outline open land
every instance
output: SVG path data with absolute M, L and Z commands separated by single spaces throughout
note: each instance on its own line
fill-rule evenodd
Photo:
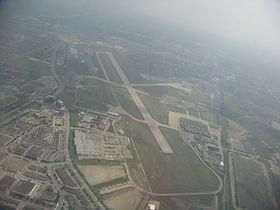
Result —
M 105 70 L 106 70 L 107 74 L 109 78 L 112 82 L 115 82 L 119 84 L 122 84 L 123 82 L 114 66 L 111 61 L 109 57 L 108 58 L 107 54 L 99 53 L 96 55 L 99 56 L 101 60 Z
M 90 185 L 94 185 L 109 181 L 115 179 L 122 177 L 126 177 L 126 173 L 123 166 L 113 166 L 95 165 L 78 165 L 79 170 L 80 170 Z
M 116 123 L 116 127 L 124 130 L 126 134 L 134 140 L 138 152 L 146 173 L 150 181 L 153 190 L 160 193 L 185 192 L 197 192 L 214 191 L 218 189 L 219 184 L 214 174 L 206 168 L 196 156 L 196 155 L 189 146 L 185 145 L 178 132 L 177 131 L 164 128 L 161 129 L 172 148 L 177 153 L 162 155 L 161 156 L 159 148 L 149 130 L 145 124 L 137 122 L 127 117 L 123 117 L 121 121 Z M 192 182 L 187 181 L 192 179 Z
M 155 123 L 153 119 L 150 115 L 145 106 L 137 94 L 135 89 L 132 87 L 129 81 L 123 71 L 120 67 L 115 59 L 112 55 L 112 54 L 109 53 L 107 54 L 124 84 L 125 84 L 128 91 L 141 113 L 144 119 L 147 123 L 159 145 L 161 149 L 164 153 L 172 153 L 172 150 L 168 144 L 165 138 L 160 131 L 157 124 Z
M 118 210 L 122 209 L 123 210 L 127 210 L 136 209 L 142 198 L 142 195 L 136 190 L 132 189 L 128 189 L 118 192 L 116 192 L 112 194 L 105 197 L 104 200 L 103 200 L 106 206 L 111 209 Z
M 191 91 L 191 87 L 183 87 L 178 84 L 174 83 L 168 83 L 164 84 L 147 84 L 145 85 L 141 84 L 137 84 L 133 86 L 140 90 L 141 90 L 150 94 L 156 97 L 162 97 L 166 95 L 169 96 L 175 97 L 181 99 L 185 101 L 193 102 L 195 101 L 193 97 L 191 95 L 190 97 Z
M 3 160 L 0 164 L 1 167 L 5 170 L 13 172 L 17 172 L 21 170 L 26 166 L 27 162 L 27 161 L 12 157 L 7 157 L 7 158 Z
M 101 27 L 98 18 L 93 22 L 82 21 L 84 13 L 76 13 L 65 17 L 61 12 L 58 19 L 55 14 L 32 17 L 31 9 L 25 17 L 18 13 L 8 21 L 10 27 L 4 27 L 0 42 L 0 144 L 1 148 L 0 155 L 0 208 L 13 209 L 145 209 L 149 203 L 158 202 L 161 210 L 180 209 L 278 209 L 275 201 L 279 196 L 280 147 L 279 140 L 280 132 L 279 87 L 263 79 L 264 75 L 247 74 L 248 68 L 257 69 L 263 67 L 252 62 L 247 63 L 227 52 L 223 49 L 214 50 L 204 42 L 199 41 L 176 44 L 176 39 L 172 44 L 158 32 L 155 39 L 143 30 L 136 30 L 127 18 L 127 24 L 110 24 L 111 33 L 106 33 L 106 23 Z M 0 25 L 6 20 L 0 12 Z M 234 71 L 242 68 L 242 74 Z
M 0 107 L 4 107 L 17 101 L 17 98 L 13 96 L 5 94 L 6 93 L 2 92 L 0 94 Z
M 166 107 L 157 99 L 150 95 L 148 95 L 141 93 L 138 92 L 138 94 L 140 98 L 143 102 L 153 119 L 159 122 L 159 123 L 166 124 L 168 123 L 168 113 Z
M 236 194 L 237 199 L 237 203 L 238 207 L 250 209 L 277 209 L 271 186 L 266 173 L 265 168 L 262 163 L 260 163 L 255 160 L 238 155 L 233 155 L 233 163 L 235 182 L 235 187 L 237 195 Z

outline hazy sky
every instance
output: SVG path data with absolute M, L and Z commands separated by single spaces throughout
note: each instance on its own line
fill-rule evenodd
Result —
M 133 17 L 138 18 L 145 15 L 145 22 L 148 18 L 162 20 L 162 23 L 168 22 L 168 24 L 173 23 L 183 28 L 194 28 L 199 30 L 208 34 L 212 34 L 231 39 L 244 42 L 258 46 L 263 46 L 276 49 L 280 52 L 280 0 L 139 0 L 59 0 L 40 0 L 30 0 L 32 7 L 26 3 L 26 0 L 17 0 L 17 8 L 28 7 L 34 11 L 33 5 L 48 2 L 55 8 L 59 5 L 61 8 L 70 7 L 74 11 L 82 10 L 88 10 L 94 19 L 95 11 L 99 9 L 99 13 L 109 20 L 115 17 L 113 14 L 123 14 L 128 18 Z
M 139 12 L 141 14 L 156 18 L 159 18 L 165 21 L 170 21 L 179 24 L 184 27 L 191 26 L 202 31 L 240 41 L 245 41 L 252 44 L 280 49 L 280 1 L 274 0 L 144 0 L 140 1 L 136 0 L 102 0 L 110 7 L 122 11 L 122 10 Z M 95 4 L 93 0 L 91 4 Z

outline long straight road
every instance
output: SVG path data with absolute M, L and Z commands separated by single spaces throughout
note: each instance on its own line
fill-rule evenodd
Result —
M 138 108 L 151 131 L 160 147 L 162 152 L 165 153 L 173 153 L 173 152 L 170 146 L 161 132 L 159 128 L 158 124 L 150 115 L 144 104 L 141 100 L 136 91 L 131 84 L 123 71 L 114 57 L 110 52 L 105 53 L 107 54 L 111 61 L 113 65 L 123 82 L 134 102 Z

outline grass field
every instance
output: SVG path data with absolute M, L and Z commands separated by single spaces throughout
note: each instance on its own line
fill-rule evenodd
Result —
M 120 105 L 126 111 L 135 117 L 139 119 L 143 119 L 141 114 L 126 88 L 112 86 L 107 84 L 108 83 L 98 80 L 85 78 L 81 83 L 84 87 L 80 88 L 76 88 L 75 82 L 69 76 L 69 80 L 65 84 L 65 88 L 63 92 L 59 97 L 60 99 L 64 101 L 65 105 L 69 108 L 75 105 L 89 109 L 94 110 L 103 111 L 107 111 L 109 105 L 115 106 Z
M 175 154 L 167 155 L 161 155 L 160 149 L 152 134 L 146 124 L 137 122 L 128 117 L 123 116 L 122 120 L 117 122 L 115 125 L 117 129 L 119 128 L 124 130 L 129 137 L 134 139 L 135 144 L 146 173 L 150 181 L 153 191 L 158 192 L 187 192 L 210 191 L 218 189 L 218 180 L 211 171 L 205 167 L 190 148 L 184 144 L 177 131 L 165 128 L 161 128 L 163 135 L 167 138 L 168 142 L 173 150 Z
M 150 94 L 157 97 L 160 97 L 164 95 L 172 96 L 186 101 L 194 103 L 196 102 L 195 98 L 189 95 L 186 91 L 172 87 L 166 86 L 143 86 L 141 87 L 137 87 L 137 89 L 141 90 Z
M 73 105 L 74 105 L 76 99 L 75 95 L 76 97 L 76 91 L 73 89 L 71 89 L 65 88 L 63 92 L 61 92 L 63 93 L 59 95 L 59 99 L 62 100 L 67 107 L 68 108 L 70 109 L 72 106 Z
M 155 166 L 159 163 L 160 159 L 160 149 L 154 137 L 146 124 L 135 121 L 130 118 L 126 116 L 122 116 L 121 120 L 116 122 L 115 124 L 115 128 L 118 129 L 122 129 L 125 131 L 125 135 L 126 135 L 134 140 L 136 148 L 137 148 L 142 164 L 144 165 L 147 176 L 150 177 L 153 173 Z
M 64 101 L 65 104 L 69 109 L 74 105 L 94 110 L 103 111 L 107 111 L 108 109 L 108 105 L 116 105 L 116 103 L 112 94 L 110 86 L 109 86 L 105 83 L 101 81 L 93 79 L 85 79 L 85 80 L 81 82 L 85 86 L 82 88 L 76 88 L 75 82 L 70 80 L 65 83 L 65 88 L 63 92 L 59 97 L 60 99 Z
M 112 63 L 110 59 L 107 55 L 108 54 L 104 54 L 100 53 L 98 54 L 105 69 L 110 80 L 119 84 L 123 84 L 123 83 L 118 73 Z
M 76 150 L 75 144 L 74 142 L 75 134 L 73 130 L 70 130 L 69 137 L 69 142 L 68 147 L 71 160 L 75 163 L 78 160 Z
M 76 110 L 71 108 L 69 109 L 70 121 L 69 119 L 70 123 L 70 126 L 76 126 L 79 119 L 79 112 Z
M 94 87 L 90 87 L 87 89 L 80 89 L 78 90 L 79 94 L 77 101 L 77 106 L 83 107 L 94 110 L 103 111 L 107 111 L 108 109 L 108 105 L 111 104 L 109 93 L 110 89 L 109 91 L 105 85 L 105 87 L 101 85 L 98 85 Z
M 109 195 L 105 196 L 103 201 L 104 203 L 108 208 L 108 209 L 115 210 L 128 210 L 137 209 L 137 207 L 139 203 L 142 199 L 142 194 L 136 190 L 134 189 L 128 189 L 122 191 L 113 193 Z
M 208 150 L 213 151 L 219 152 L 218 151 L 220 150 L 216 147 L 211 146 L 207 146 Z
M 160 201 L 160 210 L 164 210 L 183 209 L 206 209 L 203 207 L 208 206 L 206 207 L 212 206 L 214 196 L 212 195 L 199 195 L 201 196 L 197 196 L 177 197 L 171 197 L 167 198 L 157 197 L 152 197 L 152 199 Z
M 121 107 L 126 111 L 133 116 L 138 119 L 143 119 L 143 117 L 138 108 L 134 102 L 132 98 L 126 88 L 118 87 L 113 87 L 112 90 L 118 99 L 118 102 Z
M 130 82 L 131 83 L 137 84 L 138 83 L 142 84 L 143 83 L 153 83 L 153 81 L 151 80 L 149 80 L 141 76 L 137 71 L 134 66 L 126 56 L 116 52 L 112 54 L 116 59 L 118 62 L 118 63 L 126 75 L 128 79 Z
M 17 97 L 10 95 L 5 94 L 5 92 L 1 92 L 0 95 L 0 107 L 3 107 L 8 105 L 17 101 Z
M 50 65 L 38 60 L 33 60 L 26 56 L 24 56 L 15 59 L 9 62 L 10 65 L 15 66 L 23 70 L 24 72 L 24 79 L 26 82 L 34 80 L 36 80 L 42 76 L 50 75 L 51 74 L 50 69 Z
M 168 124 L 168 113 L 167 108 L 163 105 L 165 104 L 160 103 L 160 101 L 156 98 L 150 95 L 148 95 L 141 93 L 137 93 L 146 107 L 153 119 L 154 119 L 163 124 Z
M 178 131 L 163 127 L 159 127 L 161 131 L 167 140 L 174 152 L 174 154 L 168 155 L 164 155 L 162 162 L 162 166 L 158 172 L 158 179 L 151 183 L 153 188 L 156 192 L 169 192 L 173 191 L 180 192 L 209 191 L 213 191 L 217 189 L 219 184 L 218 180 L 215 176 L 198 158 L 191 148 L 183 143 L 183 141 L 179 135 Z
M 37 90 L 44 87 L 45 86 L 41 83 L 37 81 L 31 81 L 31 82 L 27 84 L 22 87 L 21 86 L 21 91 L 25 92 L 26 93 L 32 94 L 33 93 Z
M 248 141 L 259 155 L 263 158 L 270 159 L 272 159 L 273 155 L 273 151 L 269 148 L 261 141 L 256 138 L 248 138 Z
M 116 166 L 96 165 L 78 165 L 79 170 L 80 170 L 90 185 L 95 185 L 100 184 L 105 182 L 109 182 L 120 178 L 126 178 L 126 173 L 123 166 L 119 165 L 120 166 Z M 98 173 L 95 172 L 99 171 L 98 172 Z
M 250 209 L 275 209 L 273 203 L 273 198 L 271 190 L 269 186 L 269 181 L 265 175 L 261 163 L 254 160 L 243 157 L 239 155 L 233 155 L 233 164 L 235 179 L 235 183 L 237 191 L 237 202 L 239 207 Z
M 66 59 L 64 68 L 66 70 L 69 72 L 75 72 L 82 75 L 89 75 L 89 71 L 88 66 L 86 63 L 82 63 L 74 59 Z

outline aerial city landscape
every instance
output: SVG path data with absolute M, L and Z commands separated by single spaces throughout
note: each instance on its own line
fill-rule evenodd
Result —
M 49 209 L 94 210 L 171 210 L 175 209 L 236 210 L 246 209 L 275 210 L 280 208 L 280 80 L 279 54 L 236 42 L 228 43 L 226 39 L 217 39 L 196 30 L 178 28 L 168 22 L 164 27 L 158 19 L 148 20 L 129 8 L 118 11 L 120 6 L 97 0 L 84 0 L 80 2 L 61 0 L 38 1 L 34 0 L 0 1 L 0 209 L 41 210 Z

